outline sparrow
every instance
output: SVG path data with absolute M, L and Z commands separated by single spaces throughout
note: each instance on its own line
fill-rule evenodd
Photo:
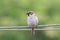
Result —
M 37 27 L 38 23 L 38 18 L 33 11 L 28 11 L 27 14 L 27 23 L 30 29 L 31 27 L 32 31 L 31 29 L 32 35 L 35 35 L 35 31 L 34 28 Z

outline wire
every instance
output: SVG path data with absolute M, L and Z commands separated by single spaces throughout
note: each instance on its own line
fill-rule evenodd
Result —
M 0 26 L 0 29 L 24 29 L 31 28 L 29 26 Z M 44 25 L 38 25 L 37 29 L 38 28 L 45 27 L 56 26 L 60 26 L 60 24 L 48 24 Z M 36 28 L 36 27 L 35 26 L 35 28 Z
M 36 30 L 60 30 L 60 28 L 41 28 L 39 29 L 33 29 Z M 30 29 L 0 29 L 1 30 L 32 30 Z

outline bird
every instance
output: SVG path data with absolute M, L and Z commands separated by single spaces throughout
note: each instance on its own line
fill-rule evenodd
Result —
M 38 24 L 38 17 L 36 16 L 34 11 L 28 11 L 27 14 L 27 23 L 30 29 L 31 27 L 32 31 L 31 29 L 32 35 L 35 35 L 35 31 L 34 28 L 37 28 Z

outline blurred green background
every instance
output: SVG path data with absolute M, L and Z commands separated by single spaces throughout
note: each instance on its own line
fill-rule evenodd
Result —
M 23 26 L 27 25 L 27 17 L 26 12 L 29 11 L 34 11 L 38 17 L 39 21 L 39 25 L 42 24 L 59 24 L 60 22 L 60 0 L 0 0 L 0 26 Z M 49 31 L 45 30 L 47 31 L 36 31 L 36 35 L 34 37 L 32 36 L 30 31 L 0 31 L 0 40 L 60 40 L 60 31 Z M 48 28 L 57 28 L 57 26 L 55 27 L 45 27 Z

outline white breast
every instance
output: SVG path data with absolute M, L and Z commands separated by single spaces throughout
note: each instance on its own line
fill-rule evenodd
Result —
M 26 19 L 28 20 L 28 25 L 37 25 L 38 23 L 38 18 L 35 16 L 30 16 Z

